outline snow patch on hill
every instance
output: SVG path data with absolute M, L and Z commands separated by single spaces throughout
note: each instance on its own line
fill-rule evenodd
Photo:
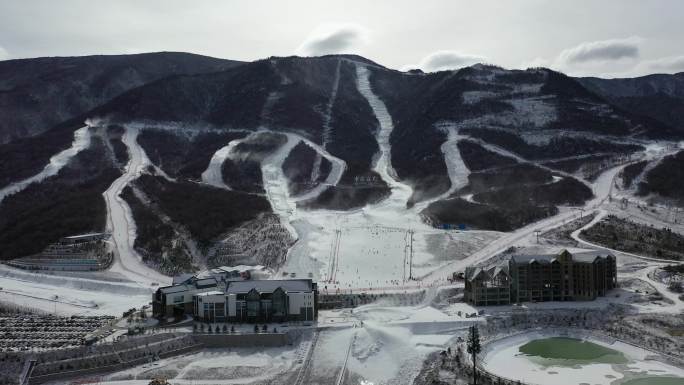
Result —
M 0 204 L 6 196 L 22 191 L 32 183 L 40 182 L 47 178 L 55 175 L 76 155 L 81 151 L 89 147 L 91 139 L 90 126 L 88 125 L 80 128 L 74 132 L 74 139 L 71 147 L 51 157 L 49 162 L 40 173 L 34 175 L 28 178 L 11 184 L 1 189 L 0 190 Z
M 225 182 L 222 175 L 222 166 L 224 162 L 230 155 L 233 149 L 240 142 L 240 138 L 229 142 L 229 144 L 221 148 L 214 153 L 206 170 L 200 175 L 203 182 L 215 187 L 231 190 L 231 189 Z

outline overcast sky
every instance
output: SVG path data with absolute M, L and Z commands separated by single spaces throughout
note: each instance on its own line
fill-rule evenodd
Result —
M 386 66 L 399 69 L 420 68 L 428 71 L 456 68 L 479 62 L 493 63 L 508 68 L 525 68 L 529 66 L 546 66 L 574 75 L 592 75 L 608 77 L 632 76 L 657 72 L 671 73 L 684 71 L 684 0 L 524 0 L 468 1 L 452 0 L 370 1 L 259 1 L 185 1 L 0 0 L 0 60 L 27 57 L 134 53 L 156 51 L 183 51 L 237 60 L 253 60 L 270 56 L 301 55 L 318 55 L 328 53 L 357 53 Z

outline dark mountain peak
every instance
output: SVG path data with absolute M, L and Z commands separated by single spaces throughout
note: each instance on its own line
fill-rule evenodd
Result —
M 80 115 L 98 106 L 127 91 L 143 85 L 169 76 L 183 74 L 196 74 L 223 71 L 243 63 L 239 62 L 180 52 L 160 52 L 128 55 L 100 55 L 76 57 L 46 57 L 31 59 L 19 59 L 0 62 L 0 116 L 7 117 L 0 122 L 0 143 L 41 133 L 55 125 Z
M 280 56 L 273 56 L 265 59 L 280 62 L 288 61 L 295 63 L 303 63 L 310 62 L 308 63 L 322 62 L 335 63 L 341 59 L 353 62 L 357 62 L 381 68 L 386 68 L 384 66 L 362 56 L 354 54 L 327 54 L 329 55 L 313 56 L 297 56 L 297 55 L 278 57 Z

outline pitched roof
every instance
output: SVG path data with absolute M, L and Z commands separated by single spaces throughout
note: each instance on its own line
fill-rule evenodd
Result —
M 165 294 L 177 293 L 187 291 L 198 289 L 204 289 L 218 286 L 218 281 L 214 278 L 199 279 L 192 277 L 182 283 L 164 287 L 159 288 L 159 291 Z
M 471 281 L 481 276 L 484 279 L 490 279 L 495 277 L 499 274 L 503 272 L 507 275 L 509 274 L 509 269 L 507 264 L 501 264 L 499 265 L 493 266 L 485 269 L 477 267 L 467 267 L 465 273 L 465 279 Z
M 560 256 L 560 252 L 559 254 L 544 254 L 528 255 L 524 254 L 520 255 L 515 255 L 511 257 L 511 262 L 518 264 L 527 264 L 534 261 L 541 264 L 547 264 L 552 262 Z M 594 250 L 590 250 L 590 251 L 570 253 L 574 262 L 583 263 L 590 263 L 594 262 L 596 258 L 604 258 L 611 254 L 604 251 Z
M 572 254 L 573 260 L 577 262 L 592 263 L 598 258 L 605 258 L 610 255 L 611 256 L 613 255 L 607 252 L 603 252 L 596 250 L 598 251 L 589 251 L 576 253 Z
M 185 273 L 173 277 L 172 282 L 173 285 L 176 285 L 184 283 L 194 276 L 193 274 L 189 273 Z
M 172 286 L 163 287 L 159 289 L 161 293 L 168 294 L 177 293 L 187 291 L 190 289 L 185 285 L 174 285 Z
M 255 280 L 233 281 L 228 282 L 226 293 L 231 294 L 246 293 L 255 288 L 259 293 L 269 293 L 280 287 L 287 292 L 305 292 L 312 291 L 312 281 L 309 279 L 294 279 L 292 280 Z
M 527 264 L 533 262 L 537 262 L 541 264 L 547 264 L 551 262 L 559 256 L 555 254 L 548 254 L 528 255 L 522 254 L 524 255 L 515 255 L 511 257 L 511 262 L 518 264 Z

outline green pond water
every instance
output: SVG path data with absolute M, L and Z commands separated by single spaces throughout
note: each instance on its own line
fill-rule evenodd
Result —
M 616 350 L 594 343 L 578 339 L 563 337 L 554 337 L 534 340 L 519 347 L 519 351 L 533 361 L 543 366 L 558 366 L 575 367 L 590 364 L 626 364 L 630 362 L 624 354 Z M 663 376 L 651 376 L 631 379 L 620 383 L 620 385 L 684 385 L 684 378 L 665 375 Z
M 572 366 L 580 364 L 596 363 L 615 364 L 623 364 L 629 361 L 621 352 L 590 342 L 572 338 L 560 337 L 554 337 L 535 340 L 529 342 L 519 347 L 520 352 L 532 358 L 539 358 L 538 362 L 548 365 L 553 365 Z

